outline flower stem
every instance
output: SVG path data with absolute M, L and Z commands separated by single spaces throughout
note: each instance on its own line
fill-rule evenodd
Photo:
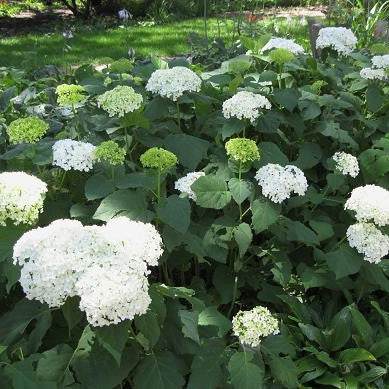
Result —
M 178 99 L 176 103 L 177 111 L 177 115 L 178 115 L 177 119 L 177 123 L 180 130 L 181 130 L 181 125 L 180 120 L 181 116 L 180 113 L 180 109 Z
M 241 224 L 242 220 L 242 208 L 241 203 L 237 204 L 239 205 L 239 221 Z M 239 183 L 240 185 L 241 177 L 241 173 L 242 163 L 240 160 L 239 167 L 239 171 L 238 175 L 239 179 Z
M 235 304 L 237 293 L 238 275 L 235 275 L 234 284 L 233 295 L 229 311 L 227 316 L 230 317 L 231 317 L 232 312 Z
M 115 181 L 115 170 L 114 166 L 111 166 L 111 170 L 112 180 L 113 184 Z
M 63 174 L 59 187 L 58 192 L 60 192 L 62 188 L 66 177 L 67 172 L 68 171 L 64 170 Z
M 160 203 L 160 199 L 161 189 L 160 185 L 161 175 L 161 169 L 158 169 L 157 178 L 157 211 L 157 219 L 156 223 L 158 228 L 160 217 L 159 218 Z

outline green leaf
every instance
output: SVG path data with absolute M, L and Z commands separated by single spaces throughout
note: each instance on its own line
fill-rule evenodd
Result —
M 319 244 L 318 236 L 309 228 L 300 222 L 288 219 L 284 221 L 286 227 L 287 239 L 291 241 L 295 241 L 304 243 L 308 245 L 312 245 Z
M 25 331 L 31 322 L 35 324 L 30 330 L 30 337 L 33 337 L 33 348 L 35 352 L 40 345 L 41 340 L 50 326 L 51 322 L 51 314 L 49 308 L 35 300 L 31 301 L 24 299 L 16 303 L 13 309 L 2 315 L 0 319 L 0 344 L 5 345 L 9 345 L 16 341 Z M 37 328 L 38 332 L 34 333 L 33 328 Z
M 115 188 L 112 179 L 108 178 L 102 174 L 97 174 L 90 177 L 85 183 L 85 195 L 88 200 L 94 200 L 102 198 L 108 195 L 113 192 L 114 192 Z
M 240 225 L 235 228 L 234 229 L 234 237 L 239 247 L 239 257 L 242 258 L 251 244 L 253 236 L 250 226 L 246 223 L 241 223 Z
M 371 346 L 369 351 L 374 355 L 376 359 L 378 359 L 385 355 L 389 353 L 389 337 L 385 337 L 385 338 L 380 340 L 376 342 Z
M 148 221 L 148 215 L 142 194 L 132 190 L 118 190 L 103 199 L 92 218 L 99 220 L 108 221 L 122 211 L 126 211 L 126 216 L 127 216 L 134 220 Z
M 228 182 L 228 187 L 231 193 L 232 197 L 235 201 L 238 204 L 242 204 L 243 201 L 247 199 L 251 192 L 252 187 L 251 183 L 245 180 L 240 179 L 236 178 L 231 178 Z
M 341 349 L 349 340 L 351 336 L 351 316 L 348 307 L 345 307 L 334 316 L 331 321 L 327 333 L 328 333 L 327 338 L 329 349 L 332 351 L 336 351 Z
M 193 359 L 191 367 L 191 372 L 187 388 L 190 389 L 214 389 L 219 387 L 222 376 L 221 364 L 223 363 L 222 357 L 225 347 L 225 345 L 222 339 L 205 339 L 198 352 Z
M 269 363 L 271 370 L 272 374 L 276 380 L 282 384 L 286 388 L 297 388 L 298 382 L 298 377 L 297 379 L 298 372 L 297 367 L 292 360 L 288 357 L 279 357 L 273 354 L 270 357 Z
M 359 335 L 362 341 L 362 345 L 369 347 L 373 344 L 374 334 L 373 329 L 354 303 L 350 307 L 350 311 L 352 319 L 353 324 Z
M 187 198 L 181 198 L 177 195 L 170 195 L 166 200 L 161 209 L 159 214 L 162 221 L 174 229 L 182 234 L 186 233 L 188 229 L 190 222 L 191 209 L 189 201 Z
M 167 149 L 175 154 L 178 158 L 180 164 L 186 167 L 191 170 L 195 170 L 203 158 L 207 158 L 207 151 L 209 146 L 209 142 L 205 140 L 192 136 L 184 134 L 174 134 L 169 136 L 164 140 L 164 144 Z
M 233 354 L 228 364 L 228 368 L 233 386 L 236 389 L 258 389 L 263 388 L 263 381 L 265 373 L 263 364 L 260 366 L 254 362 L 255 353 L 249 350 L 245 350 L 244 352 L 237 352 Z
M 366 100 L 367 106 L 370 111 L 374 112 L 378 111 L 381 107 L 383 103 L 385 98 L 382 92 L 382 91 L 376 84 L 370 83 L 366 91 Z
M 198 326 L 214 326 L 218 328 L 218 336 L 223 337 L 232 327 L 231 321 L 227 319 L 224 315 L 219 312 L 216 307 L 208 307 L 199 313 Z
M 127 189 L 132 188 L 130 189 L 143 188 L 153 190 L 157 187 L 157 177 L 154 171 L 150 174 L 149 172 L 134 172 L 129 174 L 119 176 L 115 181 L 117 188 L 122 189 Z
M 236 118 L 232 118 L 225 120 L 221 132 L 223 140 L 227 138 L 232 136 L 232 135 L 241 133 L 245 129 L 246 125 L 244 121 Z
M 376 366 L 362 374 L 357 377 L 359 383 L 366 384 L 373 382 L 386 375 L 388 371 L 384 368 L 379 366 Z
M 285 165 L 289 163 L 289 161 L 287 157 L 274 142 L 262 142 L 259 144 L 260 156 L 260 162 L 262 166 L 263 166 L 269 163 L 276 163 L 281 165 Z
M 277 103 L 284 107 L 289 111 L 291 112 L 297 105 L 300 94 L 297 88 L 277 89 L 275 88 L 273 91 L 274 95 L 274 98 Z
M 227 185 L 225 181 L 222 177 L 214 175 L 207 175 L 202 177 L 201 177 L 193 184 L 191 188 L 196 193 L 197 199 L 196 203 L 200 206 L 204 208 L 223 209 L 231 200 L 231 194 L 228 190 Z
M 82 319 L 84 315 L 83 312 L 80 311 L 79 306 L 79 298 L 77 297 L 66 298 L 65 304 L 61 306 L 61 309 L 66 321 L 68 325 L 69 333 L 70 335 L 70 332 Z
M 0 226 L 0 262 L 7 260 L 12 261 L 13 248 L 18 239 L 26 232 L 27 228 L 23 226 L 8 225 L 6 226 Z
M 160 325 L 158 318 L 158 314 L 152 310 L 148 310 L 146 313 L 140 316 L 136 316 L 134 321 L 136 327 L 145 337 L 149 342 L 150 346 L 152 347 L 159 341 L 160 335 L 161 330 Z
M 180 310 L 179 312 L 179 316 L 181 321 L 183 325 L 182 330 L 182 332 L 184 336 L 193 340 L 199 344 L 200 344 L 200 340 L 198 330 L 198 319 L 199 315 L 197 311 Z
M 336 279 L 339 279 L 358 272 L 360 269 L 363 261 L 361 257 L 357 252 L 346 245 L 343 245 L 335 251 L 325 254 L 324 258 L 327 263 L 330 270 L 335 273 Z
M 342 351 L 339 356 L 340 361 L 343 363 L 350 363 L 368 361 L 373 361 L 376 359 L 375 358 L 370 352 L 365 349 L 361 348 L 351 348 Z
M 232 270 L 228 266 L 222 265 L 218 265 L 215 270 L 213 274 L 213 283 L 216 289 L 220 296 L 220 300 L 222 304 L 226 304 L 232 301 L 233 294 L 234 280 L 234 274 Z
M 186 370 L 183 360 L 172 353 L 168 351 L 160 351 L 144 357 L 136 369 L 134 379 L 134 389 L 176 389 L 183 388 L 185 384 L 184 374 Z
M 49 350 L 42 353 L 41 358 L 38 362 L 36 372 L 38 378 L 45 381 L 50 381 L 59 382 L 62 378 L 65 372 L 73 354 L 73 349 L 66 344 L 60 344 Z
M 317 165 L 320 161 L 322 157 L 322 151 L 320 146 L 316 143 L 305 143 L 299 148 L 299 152 L 297 160 L 293 163 L 301 169 L 310 169 Z
M 266 198 L 262 197 L 253 202 L 251 205 L 252 217 L 252 222 L 254 230 L 257 234 L 265 230 L 274 223 L 276 222 L 281 212 L 281 208 L 280 205 L 275 204 L 269 200 L 265 199 Z
M 129 333 L 130 322 L 127 320 L 122 322 L 115 325 L 100 327 L 96 328 L 95 331 L 96 337 L 102 347 L 106 349 L 110 353 L 120 367 L 122 354 L 126 343 L 129 338 Z

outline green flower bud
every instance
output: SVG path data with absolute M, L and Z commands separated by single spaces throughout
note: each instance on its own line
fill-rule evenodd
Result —
M 141 155 L 140 160 L 143 167 L 148 168 L 153 168 L 157 169 L 161 171 L 167 170 L 175 166 L 178 162 L 176 155 L 169 151 L 162 148 L 155 147 L 151 148 Z
M 132 68 L 133 70 L 133 65 L 131 61 L 128 59 L 123 58 L 111 63 L 110 68 L 110 72 L 115 73 L 120 73 L 118 74 L 131 72 Z
M 47 132 L 49 126 L 46 122 L 39 118 L 34 116 L 29 116 L 29 117 L 17 119 L 10 123 L 7 129 L 7 133 L 9 137 L 10 143 L 35 143 L 41 139 Z
M 57 98 L 57 103 L 60 105 L 73 105 L 78 103 L 82 101 L 87 97 L 85 95 L 86 91 L 82 86 L 74 84 L 64 84 L 57 86 L 56 90 Z
M 295 57 L 293 53 L 289 50 L 284 48 L 279 48 L 271 51 L 268 55 L 271 61 L 279 65 L 282 65 L 293 60 Z
M 254 141 L 246 138 L 233 138 L 228 141 L 225 145 L 227 155 L 234 159 L 235 161 L 244 163 L 261 159 L 260 158 L 259 149 Z
M 125 160 L 126 150 L 120 147 L 116 142 L 110 140 L 101 143 L 96 149 L 94 153 L 95 157 L 98 161 L 105 161 L 114 166 L 123 164 Z

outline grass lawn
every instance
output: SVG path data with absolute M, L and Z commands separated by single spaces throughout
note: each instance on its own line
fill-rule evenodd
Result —
M 118 27 L 106 29 L 102 27 L 91 27 L 90 31 L 86 31 L 88 26 L 84 26 L 81 32 L 75 32 L 74 38 L 69 41 L 71 49 L 66 55 L 66 63 L 75 64 L 94 61 L 104 57 L 109 57 L 116 59 L 127 56 L 126 36 L 128 36 L 129 46 L 134 48 L 137 55 L 146 57 L 151 53 L 162 56 L 190 52 L 188 41 L 188 33 L 193 31 L 204 35 L 203 19 L 191 19 L 163 25 L 149 26 L 132 26 L 127 30 L 122 27 Z M 65 41 L 57 27 L 57 32 L 47 33 L 34 32 L 0 40 L 0 66 L 13 66 L 18 67 L 25 66 L 27 62 L 34 62 L 39 65 L 50 64 L 60 65 L 65 62 L 63 52 Z M 275 35 L 292 37 L 305 46 L 308 46 L 307 26 L 295 21 L 266 19 L 260 23 L 264 30 L 270 31 Z M 233 38 L 233 25 L 231 21 L 221 23 L 220 34 L 226 40 L 231 42 Z M 210 19 L 208 23 L 208 34 L 210 38 L 218 36 L 218 31 L 216 19 Z

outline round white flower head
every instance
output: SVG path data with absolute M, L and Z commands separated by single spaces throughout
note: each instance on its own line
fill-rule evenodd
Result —
M 186 92 L 199 92 L 201 88 L 201 84 L 202 80 L 190 69 L 182 66 L 178 66 L 170 69 L 159 69 L 153 72 L 146 86 L 146 90 L 172 100 L 175 101 Z
M 205 174 L 204 172 L 191 172 L 186 175 L 186 176 L 182 177 L 175 182 L 175 189 L 181 192 L 182 193 L 186 193 L 190 199 L 196 201 L 197 198 L 196 195 L 191 188 L 191 185 L 199 178 L 206 175 Z
M 359 168 L 358 161 L 356 157 L 350 154 L 343 152 L 337 152 L 333 155 L 332 159 L 336 162 L 336 169 L 342 173 L 344 175 L 349 175 L 354 178 L 358 175 L 359 171 Z
M 108 91 L 103 94 L 97 97 L 97 105 L 103 109 L 108 113 L 110 117 L 116 116 L 121 117 L 127 113 L 132 112 L 140 108 L 143 102 L 143 98 L 141 94 L 136 93 L 132 87 L 128 86 L 118 86 L 113 89 Z
M 353 32 L 349 29 L 342 27 L 326 27 L 321 29 L 320 28 L 316 44 L 316 48 L 319 49 L 330 48 L 336 51 L 338 54 L 347 56 L 354 50 L 358 42 L 356 37 Z
M 260 115 L 262 109 L 271 109 L 271 104 L 269 100 L 265 97 L 259 94 L 255 94 L 251 92 L 247 91 L 240 91 L 223 103 L 223 114 L 225 118 L 235 117 L 241 120 L 244 119 L 248 119 L 253 123 Z
M 135 272 L 127 271 L 123 271 L 120 267 L 107 269 L 97 266 L 93 266 L 84 273 L 76 283 L 76 289 L 81 298 L 80 301 L 80 309 L 86 312 L 88 322 L 94 326 L 103 326 L 112 324 L 116 324 L 124 320 L 133 319 L 135 315 L 140 315 L 145 314 L 151 301 L 148 293 L 148 283 L 147 278 Z
M 111 220 L 104 226 L 83 226 L 80 222 L 73 220 L 57 220 L 46 227 L 32 230 L 22 236 L 14 247 L 14 262 L 22 266 L 20 282 L 28 298 L 46 302 L 49 306 L 56 307 L 62 305 L 67 297 L 77 295 L 81 297 L 80 308 L 86 312 L 90 323 L 97 326 L 120 322 L 146 312 L 149 303 L 147 274 L 149 265 L 156 266 L 162 253 L 162 238 L 151 224 L 132 221 L 125 217 L 119 217 Z
M 387 54 L 385 55 L 373 56 L 371 62 L 372 60 L 373 67 L 381 69 L 385 69 L 389 67 L 389 54 Z
M 32 229 L 21 237 L 14 246 L 13 255 L 14 263 L 21 266 L 20 283 L 28 299 L 35 299 L 47 304 L 51 307 L 57 307 L 63 304 L 67 297 L 76 295 L 75 282 L 79 274 L 79 268 L 86 259 L 81 253 L 88 253 L 88 245 L 94 244 L 85 233 L 81 223 L 74 220 L 60 220 L 53 221 L 48 227 Z
M 47 185 L 39 179 L 24 172 L 4 172 L 0 174 L 0 225 L 6 225 L 7 218 L 17 225 L 22 223 L 27 224 L 32 224 L 36 222 L 43 207 L 44 198 L 47 191 Z
M 94 160 L 94 154 L 96 147 L 90 143 L 77 141 L 69 139 L 58 140 L 52 147 L 53 153 L 53 165 L 58 166 L 66 170 L 70 170 L 72 169 L 82 171 L 88 171 L 93 168 Z
M 374 69 L 370 67 L 365 68 L 361 69 L 360 74 L 361 78 L 369 80 L 383 80 L 387 78 L 387 75 L 384 69 L 378 68 L 379 69 Z
M 239 339 L 242 344 L 251 347 L 257 347 L 260 343 L 262 338 L 271 335 L 275 335 L 279 333 L 279 326 L 278 321 L 270 312 L 266 307 L 258 306 L 249 311 L 239 311 L 234 317 L 232 321 L 233 327 L 233 332 Z
M 364 260 L 373 263 L 379 263 L 383 257 L 385 257 L 389 252 L 389 236 L 385 235 L 371 223 L 356 223 L 348 228 L 346 235 L 350 246 L 356 249 L 359 253 L 364 255 Z
M 276 203 L 280 203 L 291 196 L 293 193 L 303 196 L 308 188 L 308 184 L 304 174 L 300 169 L 293 165 L 287 165 L 284 167 L 278 164 L 267 164 L 259 169 L 254 177 L 262 188 L 262 193 L 272 201 Z
M 296 43 L 295 42 L 295 41 L 291 39 L 279 38 L 275 37 L 277 38 L 272 38 L 264 45 L 260 51 L 261 55 L 262 54 L 267 51 L 274 49 L 281 48 L 287 49 L 296 55 L 303 54 L 304 54 L 304 51 L 303 47 Z
M 353 190 L 350 197 L 346 202 L 344 208 L 347 210 L 355 211 L 356 215 L 355 216 L 359 222 L 367 222 L 371 221 L 380 226 L 384 226 L 389 225 L 389 191 L 379 186 L 373 185 L 365 185 L 367 186 L 358 187 Z

